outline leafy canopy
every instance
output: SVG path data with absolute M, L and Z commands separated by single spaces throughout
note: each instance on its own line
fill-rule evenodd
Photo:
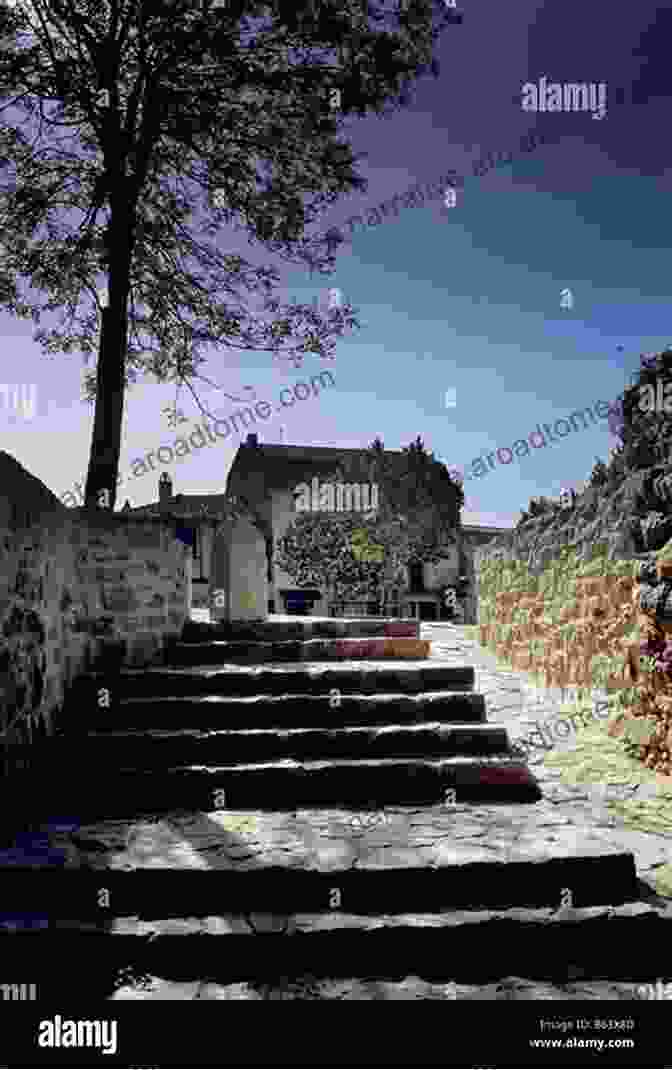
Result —
M 100 350 L 97 374 L 87 376 L 87 398 L 97 402 L 85 501 L 95 505 L 102 487 L 113 509 L 117 485 L 124 391 L 143 372 L 191 386 L 208 347 L 269 352 L 300 365 L 307 352 L 332 360 L 336 339 L 358 323 L 350 305 L 323 316 L 308 306 L 284 304 L 272 295 L 281 278 L 274 267 L 254 265 L 238 248 L 222 249 L 222 228 L 233 227 L 252 244 L 325 275 L 332 272 L 343 235 L 333 227 L 325 234 L 310 229 L 342 195 L 367 189 L 342 130 L 347 116 L 388 113 L 409 103 L 408 85 L 427 69 L 439 76 L 433 49 L 439 34 L 453 19 L 449 8 L 435 18 L 438 0 L 396 0 L 393 7 L 356 0 L 225 0 L 18 0 L 0 10 L 0 302 L 14 314 L 38 322 L 43 311 L 61 311 L 61 325 L 34 333 L 47 353 Z M 98 288 L 106 278 L 110 303 L 103 313 Z
M 0 101 L 0 242 L 0 299 L 13 313 L 39 321 L 43 311 L 61 311 L 61 326 L 35 332 L 47 353 L 96 350 L 100 327 L 100 287 L 117 267 L 122 279 L 123 253 L 130 259 L 126 386 L 147 370 L 161 378 L 192 379 L 207 346 L 268 351 L 300 363 L 307 352 L 332 359 L 336 339 L 358 323 L 349 305 L 321 317 L 311 305 L 285 304 L 272 297 L 280 273 L 221 248 L 222 229 L 229 225 L 283 259 L 326 274 L 334 270 L 336 250 L 345 239 L 339 231 L 305 233 L 342 194 L 364 191 L 368 183 L 354 171 L 355 157 L 340 131 L 347 115 L 388 114 L 385 103 L 408 104 L 407 84 L 429 66 L 438 75 L 431 51 L 441 29 L 432 18 L 432 0 L 414 0 L 393 12 L 352 0 L 322 0 L 312 8 L 295 1 L 198 0 L 18 0 L 13 8 L 0 7 Z M 95 398 L 96 379 L 88 376 L 87 398 Z M 340 94 L 340 109 L 332 107 L 334 89 Z
M 420 436 L 400 452 L 385 452 L 383 444 L 378 437 L 366 451 L 346 455 L 332 473 L 321 478 L 323 482 L 379 483 L 379 509 L 374 513 L 300 513 L 277 542 L 275 561 L 299 586 L 319 586 L 353 598 L 378 592 L 382 583 L 394 583 L 399 577 L 399 569 L 414 561 L 436 563 L 445 555 L 446 542 L 453 539 L 464 497 L 462 488 L 452 481 L 444 465 L 426 452 Z

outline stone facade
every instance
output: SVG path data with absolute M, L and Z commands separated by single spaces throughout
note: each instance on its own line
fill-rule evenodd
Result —
M 38 481 L 14 462 L 11 486 L 4 488 L 1 500 L 4 526 L 0 531 L 0 730 L 8 755 L 13 743 L 28 743 L 54 734 L 66 693 L 77 676 L 100 664 L 146 665 L 160 660 L 165 639 L 180 634 L 188 612 L 190 550 L 176 537 L 174 527 L 161 519 L 136 518 L 97 510 L 65 509 Z M 20 509 L 19 527 L 8 526 L 8 519 L 15 523 Z M 36 483 L 43 489 L 35 495 Z
M 239 448 L 227 481 L 227 491 L 238 496 L 254 509 L 266 538 L 267 554 L 272 555 L 274 547 L 301 510 L 297 505 L 297 490 L 311 489 L 311 503 L 316 496 L 312 489 L 323 478 L 330 478 L 344 453 L 358 457 L 366 452 L 358 449 L 347 450 L 331 447 L 311 447 L 268 445 L 260 446 L 256 435 L 250 434 L 246 443 Z M 460 575 L 466 575 L 471 585 L 463 606 L 464 623 L 476 623 L 475 577 L 472 559 L 473 549 L 483 538 L 488 539 L 503 529 L 462 528 L 450 533 L 455 541 L 446 540 L 445 557 L 436 564 L 423 563 L 421 588 L 426 594 L 437 593 L 444 587 L 453 585 Z M 281 591 L 296 588 L 296 583 L 283 570 L 273 564 L 270 568 L 269 604 L 277 614 L 285 611 Z M 324 617 L 329 615 L 330 605 L 327 592 L 322 592 L 322 597 L 314 602 L 309 615 Z M 411 575 L 405 566 L 400 573 L 399 589 L 402 597 L 411 600 Z M 385 492 L 381 485 L 377 497 L 382 498 Z
M 127 510 L 127 515 L 165 518 L 191 547 L 191 581 L 188 601 L 189 607 L 209 609 L 213 619 L 231 621 L 252 621 L 264 619 L 267 611 L 268 593 L 266 542 L 259 520 L 243 503 L 226 494 L 210 495 L 173 494 L 173 483 L 165 471 L 159 480 L 159 500 L 150 505 Z

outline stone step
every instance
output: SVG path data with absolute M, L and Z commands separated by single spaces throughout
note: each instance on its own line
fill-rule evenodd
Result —
M 60 822 L 54 819 L 13 847 L 0 851 L 4 882 L 0 912 L 45 910 L 54 917 L 96 916 L 100 906 L 93 892 L 103 884 L 110 889 L 112 914 L 151 917 L 187 917 L 217 913 L 244 913 L 251 909 L 279 913 L 374 914 L 558 906 L 569 888 L 575 907 L 628 902 L 639 894 L 633 854 L 553 817 L 553 806 L 494 805 L 475 807 L 459 802 L 451 806 L 391 807 L 377 812 L 344 808 L 277 811 L 219 809 L 200 813 L 173 810 L 155 818 L 84 822 L 81 816 Z M 332 901 L 329 889 L 339 888 L 340 906 Z
M 378 808 L 395 804 L 406 806 L 430 806 L 441 802 L 452 788 L 458 802 L 501 801 L 536 802 L 542 795 L 534 775 L 520 759 L 507 754 L 490 757 L 457 757 L 442 759 L 407 759 L 261 762 L 253 764 L 196 766 L 180 765 L 158 770 L 134 768 L 132 754 L 127 757 L 125 767 L 110 772 L 92 767 L 80 768 L 78 778 L 68 777 L 50 783 L 48 794 L 30 790 L 29 798 L 20 800 L 21 809 L 39 817 L 51 812 L 56 806 L 87 819 L 176 810 L 208 811 L 218 807 L 227 808 L 253 807 L 265 810 L 289 809 L 338 805 L 347 799 L 348 805 Z M 19 805 L 16 786 L 0 783 L 0 810 Z
M 549 863 L 546 872 L 536 872 L 530 888 L 531 868 L 523 863 L 508 863 L 494 882 L 487 863 L 472 867 L 472 873 L 442 868 L 338 870 L 331 873 L 292 872 L 281 867 L 243 872 L 181 872 L 169 870 L 135 873 L 40 870 L 39 881 L 34 872 L 10 871 L 3 877 L 3 913 L 43 911 L 52 923 L 64 919 L 82 923 L 83 930 L 116 922 L 118 934 L 123 932 L 123 919 L 127 919 L 128 935 L 138 934 L 131 919 L 156 919 L 168 931 L 168 919 L 175 919 L 175 930 L 180 932 L 179 920 L 226 915 L 241 918 L 257 913 L 278 918 L 278 930 L 299 914 L 320 916 L 323 929 L 338 928 L 343 914 L 364 918 L 439 914 L 460 910 L 470 914 L 484 911 L 549 909 L 557 914 L 564 888 L 569 887 L 579 895 L 583 890 L 582 906 L 568 913 L 603 907 L 605 902 L 595 902 L 596 890 L 591 885 L 597 867 L 575 857 L 571 864 Z M 621 889 L 628 875 L 627 854 L 619 859 L 602 859 L 600 864 L 601 876 L 609 874 Z M 110 900 L 102 913 L 100 889 L 104 887 Z M 600 885 L 607 904 L 614 905 L 614 891 L 608 892 Z M 632 886 L 625 901 L 637 899 L 636 887 Z
M 39 747 L 14 747 L 15 756 L 47 775 L 50 768 L 58 768 L 62 776 L 67 767 L 78 770 L 83 762 L 90 768 L 121 767 L 130 763 L 146 768 L 176 764 L 229 764 L 290 759 L 300 760 L 373 759 L 412 757 L 445 757 L 459 755 L 492 755 L 510 750 L 505 726 L 487 724 L 430 722 L 411 725 L 367 725 L 355 727 L 223 730 L 177 729 L 130 729 L 89 733 L 77 739 L 76 749 L 68 735 L 47 741 Z
M 96 923 L 56 922 L 47 934 L 15 931 L 3 954 L 4 973 L 11 978 L 39 978 L 41 998 L 85 1006 L 92 1000 L 108 999 L 125 981 L 135 977 L 138 989 L 148 988 L 153 977 L 168 981 L 169 998 L 188 998 L 175 993 L 188 985 L 268 982 L 283 985 L 291 978 L 307 977 L 308 981 L 363 978 L 398 982 L 409 975 L 427 982 L 484 985 L 515 974 L 541 982 L 561 984 L 581 978 L 643 984 L 670 976 L 668 944 L 672 935 L 672 918 L 639 901 L 622 906 L 594 907 L 576 911 L 572 919 L 556 919 L 550 910 L 473 911 L 409 916 L 297 915 L 289 919 L 275 918 L 276 932 L 264 932 L 264 918 L 217 915 L 184 919 L 101 919 Z M 290 936 L 279 940 L 285 919 Z
M 177 666 L 240 664 L 259 664 L 271 662 L 339 661 L 365 659 L 424 659 L 430 656 L 432 642 L 415 638 L 367 637 L 343 638 L 332 637 L 278 641 L 226 641 L 177 643 L 166 649 L 163 664 Z
M 219 640 L 238 641 L 264 641 L 317 638 L 372 637 L 382 636 L 420 638 L 420 621 L 385 618 L 366 618 L 344 619 L 311 617 L 301 618 L 291 617 L 255 622 L 227 622 L 211 623 L 191 621 L 185 622 L 180 639 L 183 643 L 199 643 Z
M 640 901 L 621 906 L 588 907 L 571 918 L 555 920 L 551 911 L 468 912 L 410 916 L 298 915 L 286 920 L 290 935 L 281 942 L 282 918 L 275 932 L 263 933 L 263 918 L 217 915 L 176 921 L 169 919 L 107 919 L 56 923 L 47 936 L 40 933 L 15 933 L 3 954 L 5 976 L 41 978 L 45 997 L 49 984 L 59 984 L 59 1007 L 65 995 L 76 1006 L 79 993 L 91 999 L 108 998 L 120 973 L 170 979 L 174 982 L 203 981 L 230 983 L 306 975 L 327 979 L 361 977 L 394 980 L 410 975 L 434 981 L 481 984 L 515 974 L 551 982 L 574 980 L 578 977 L 645 983 L 670 976 L 669 953 L 672 919 Z
M 429 692 L 412 695 L 340 693 L 310 694 L 258 695 L 232 698 L 220 695 L 127 699 L 121 698 L 113 680 L 108 680 L 109 700 L 99 697 L 99 690 L 103 685 L 99 680 L 96 685 L 73 693 L 65 721 L 69 738 L 82 731 L 126 728 L 203 729 L 334 727 L 361 725 L 413 724 L 433 721 L 482 724 L 486 721 L 485 699 L 481 694 L 471 691 Z
M 621 1000 L 626 1001 L 650 999 L 649 990 L 664 982 L 639 982 L 634 978 L 606 980 L 585 979 L 580 968 L 568 967 L 560 977 L 551 980 L 517 976 L 513 974 L 486 978 L 479 983 L 462 983 L 451 980 L 431 981 L 412 975 L 393 981 L 382 978 L 362 977 L 317 978 L 308 973 L 294 977 L 278 976 L 264 980 L 222 984 L 201 979 L 186 981 L 147 976 L 132 977 L 127 970 L 123 975 L 123 982 L 109 998 L 117 1002 L 127 1000 L 334 1000 L 343 1001 L 392 1000 L 549 1001 Z M 543 1059 L 546 1066 L 552 1065 L 546 1051 Z M 650 1062 L 656 1061 L 652 1050 Z M 502 1054 L 501 1042 L 496 1050 Z M 655 998 L 671 998 L 657 994 Z M 663 986 L 670 993 L 672 986 Z M 519 1058 L 516 1065 L 524 1065 Z
M 475 670 L 470 666 L 448 666 L 423 662 L 399 662 L 395 664 L 356 666 L 315 662 L 308 665 L 287 663 L 261 667 L 231 664 L 215 669 L 197 666 L 182 668 L 121 669 L 114 673 L 91 673 L 74 683 L 72 693 L 85 700 L 97 694 L 99 688 L 106 687 L 120 697 L 171 697 L 199 695 L 247 696 L 297 694 L 324 695 L 335 689 L 342 693 L 357 694 L 419 694 L 425 692 L 474 690 Z

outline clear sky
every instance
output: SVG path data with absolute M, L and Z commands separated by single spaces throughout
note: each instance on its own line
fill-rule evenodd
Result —
M 517 1 L 463 0 L 464 23 L 447 28 L 439 45 L 440 75 L 415 84 L 412 107 L 389 118 L 346 119 L 355 151 L 368 153 L 360 168 L 370 187 L 332 207 L 320 227 L 336 225 L 419 183 L 433 182 L 452 168 L 465 177 L 454 208 L 445 207 L 442 195 L 356 232 L 340 250 L 332 278 L 315 279 L 223 229 L 221 244 L 281 270 L 280 298 L 310 301 L 336 286 L 357 309 L 363 326 L 338 343 L 334 363 L 308 355 L 301 371 L 264 353 L 215 352 L 202 371 L 238 398 L 252 393 L 278 409 L 283 388 L 330 369 L 336 384 L 256 425 L 261 442 L 364 447 L 379 435 L 387 448 L 399 449 L 418 435 L 448 466 L 468 466 L 480 453 L 494 451 L 595 402 L 612 400 L 630 380 L 642 354 L 658 351 L 672 341 L 669 318 L 672 247 L 670 101 L 667 74 L 672 13 L 646 0 L 616 8 L 608 0 Z M 33 420 L 12 413 L 0 397 L 0 445 L 60 496 L 86 477 L 94 408 L 80 400 L 83 359 L 80 354 L 45 356 L 32 337 L 33 325 L 0 311 L 3 380 L 38 387 Z M 463 522 L 513 526 L 532 496 L 552 495 L 589 477 L 594 461 L 616 444 L 604 420 L 466 483 Z M 188 422 L 172 430 L 163 409 L 176 399 L 176 386 L 158 386 L 150 376 L 127 392 L 120 470 L 130 473 L 132 461 L 194 429 L 199 410 L 184 388 L 177 401 Z M 121 485 L 116 507 L 156 500 L 158 474 L 168 469 L 177 493 L 221 493 L 242 433 Z M 522 85 L 546 75 L 550 82 L 607 83 L 607 115 L 598 121 L 588 113 L 526 113 L 521 109 Z M 474 178 L 474 161 L 489 152 L 513 152 L 517 159 Z M 198 395 L 223 417 L 241 407 L 201 385 Z M 551 142 L 524 156 L 517 149 L 521 136 L 533 130 L 551 134 Z M 574 307 L 561 308 L 561 290 L 570 289 Z M 454 391 L 455 406 L 445 407 L 445 391 Z

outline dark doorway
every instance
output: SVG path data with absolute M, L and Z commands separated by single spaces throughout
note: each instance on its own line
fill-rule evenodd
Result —
M 424 589 L 424 583 L 423 566 L 422 562 L 417 561 L 415 562 L 410 562 L 408 566 L 409 576 L 409 593 L 421 593 Z
M 419 603 L 419 616 L 420 620 L 425 620 L 427 621 L 439 619 L 437 612 L 437 604 L 434 602 L 426 602 L 424 601 Z

